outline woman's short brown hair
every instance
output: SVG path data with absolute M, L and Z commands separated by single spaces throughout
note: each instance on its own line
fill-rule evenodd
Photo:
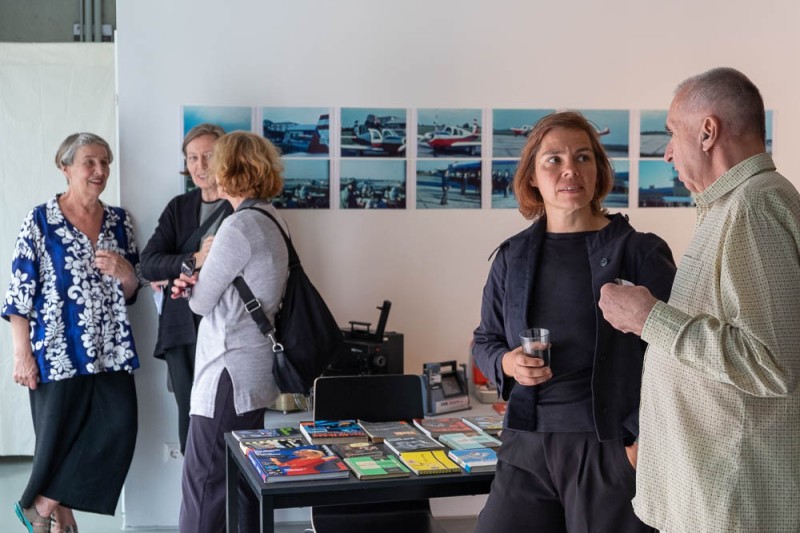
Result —
M 531 180 L 535 173 L 537 156 L 543 139 L 547 133 L 556 128 L 585 131 L 588 135 L 597 165 L 597 181 L 591 205 L 592 213 L 597 214 L 606 214 L 606 209 L 602 207 L 601 203 L 613 187 L 614 173 L 613 168 L 599 139 L 597 129 L 580 112 L 570 111 L 551 113 L 539 120 L 529 132 L 527 142 L 521 153 L 520 162 L 514 178 L 514 189 L 519 205 L 519 210 L 525 218 L 531 220 L 542 216 L 545 212 L 543 199 L 537 187 L 532 185 Z
M 190 176 L 186 162 L 186 150 L 189 143 L 200 136 L 211 135 L 217 139 L 225 135 L 225 130 L 221 127 L 215 124 L 207 123 L 202 123 L 191 128 L 186 134 L 183 140 L 182 147 L 182 151 L 184 158 L 184 169 L 180 172 L 184 176 Z
M 210 172 L 216 179 L 218 184 L 225 193 L 234 197 L 265 199 L 271 199 L 283 189 L 283 168 L 280 151 L 264 137 L 246 131 L 235 131 L 220 137 L 215 143 Z

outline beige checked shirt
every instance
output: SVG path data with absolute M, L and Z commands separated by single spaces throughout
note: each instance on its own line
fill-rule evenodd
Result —
M 658 302 L 648 317 L 641 337 L 649 343 L 644 366 L 640 418 L 641 428 L 635 512 L 646 523 L 668 533 L 800 532 L 800 261 L 800 196 L 791 183 L 777 173 L 770 154 L 758 154 L 736 165 L 695 198 L 697 206 L 697 229 L 677 272 L 669 303 Z

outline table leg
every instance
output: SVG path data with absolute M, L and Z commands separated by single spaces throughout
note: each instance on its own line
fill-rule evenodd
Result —
M 238 486 L 239 470 L 230 448 L 226 447 L 226 511 L 227 533 L 238 533 L 239 518 L 238 515 Z
M 260 503 L 260 517 L 261 533 L 274 533 L 274 505 L 273 498 L 269 496 L 265 496 L 261 495 L 259 499 Z

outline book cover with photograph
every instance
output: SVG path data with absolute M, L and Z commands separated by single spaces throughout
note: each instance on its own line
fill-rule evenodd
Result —
M 311 444 L 327 444 L 357 442 L 363 442 L 368 440 L 367 435 L 356 420 L 318 420 L 314 421 L 306 421 L 300 422 L 300 431 Z
M 474 432 L 474 429 L 464 423 L 460 417 L 442 417 L 440 418 L 418 418 L 413 420 L 415 426 L 428 436 L 435 438 L 442 434 L 451 433 L 467 433 Z
M 245 456 L 253 450 L 266 449 L 273 449 L 296 448 L 309 445 L 302 437 L 295 437 L 297 438 L 279 439 L 253 439 L 243 440 L 239 442 L 240 449 L 244 452 Z
M 296 448 L 252 450 L 247 456 L 263 482 L 302 481 L 311 480 L 345 478 L 349 477 L 349 470 L 341 459 L 325 446 L 313 445 L 308 445 Z
M 483 432 L 477 432 L 473 434 L 455 433 L 444 434 L 439 436 L 439 441 L 450 448 L 460 450 L 486 447 L 489 448 L 496 448 L 501 445 L 501 441 Z
M 443 450 L 430 450 L 428 451 L 418 451 L 404 452 L 399 455 L 402 462 L 411 469 L 411 471 L 418 475 L 433 475 L 440 474 L 461 473 L 461 468 L 448 457 Z
M 478 416 L 462 417 L 462 421 L 475 430 L 482 431 L 491 435 L 498 435 L 503 428 L 504 417 L 499 415 L 483 415 L 485 416 L 476 415 Z
M 395 437 L 420 435 L 419 431 L 406 421 L 374 422 L 359 420 L 359 423 L 369 437 L 372 442 L 381 442 L 387 438 Z
M 350 469 L 354 472 L 358 479 L 381 479 L 393 477 L 406 477 L 410 475 L 409 469 L 394 455 L 384 455 L 381 457 L 349 457 L 343 460 Z
M 497 456 L 495 450 L 488 448 L 478 448 L 476 449 L 454 450 L 448 451 L 448 456 L 467 472 L 473 472 L 494 471 L 497 463 Z
M 438 449 L 444 447 L 441 443 L 424 435 L 421 434 L 413 436 L 395 437 L 388 438 L 382 443 L 392 451 L 397 454 L 409 451 L 414 451 Z
M 297 427 L 283 427 L 279 428 L 267 428 L 248 430 L 235 430 L 231 432 L 232 436 L 238 441 L 246 440 L 269 439 L 276 439 L 292 437 L 300 437 L 301 433 Z
M 349 443 L 333 444 L 329 446 L 338 456 L 344 459 L 350 457 L 362 457 L 366 456 L 371 457 L 380 457 L 386 455 L 386 450 L 379 444 L 368 442 L 356 442 L 354 443 Z

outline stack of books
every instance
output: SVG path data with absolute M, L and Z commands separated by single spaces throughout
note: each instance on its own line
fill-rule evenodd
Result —
M 381 479 L 393 477 L 405 477 L 410 475 L 410 471 L 405 467 L 397 457 L 389 453 L 379 444 L 366 442 L 368 443 L 353 443 L 332 445 L 331 448 L 342 458 L 344 462 L 354 473 L 358 479 Z
M 462 421 L 469 426 L 478 431 L 482 431 L 488 434 L 495 436 L 499 434 L 503 428 L 504 416 L 496 415 L 486 415 L 480 416 L 462 417 Z
M 452 460 L 467 472 L 475 472 L 492 471 L 496 468 L 497 458 L 495 450 L 488 448 L 477 448 L 475 449 L 449 450 L 448 455 Z
M 418 451 L 414 451 L 404 452 L 399 454 L 400 460 L 407 466 L 417 475 L 430 475 L 441 474 L 460 473 L 461 469 L 457 464 L 450 460 L 443 450 L 437 448 L 436 450 Z
M 302 437 L 298 428 L 290 427 L 284 428 L 271 428 L 251 430 L 235 430 L 231 432 L 233 437 L 239 442 L 239 445 L 245 455 L 255 449 L 272 449 L 295 448 L 309 444 Z
M 368 441 L 368 436 L 361 427 L 355 420 L 317 420 L 300 422 L 300 431 L 311 444 L 331 444 L 357 442 L 364 442 Z
M 475 432 L 471 433 L 450 433 L 439 435 L 439 441 L 454 450 L 460 450 L 482 448 L 497 448 L 501 445 L 501 441 L 494 437 L 483 432 Z
M 253 449 L 246 455 L 264 483 L 274 482 L 315 480 L 345 478 L 349 477 L 349 470 L 342 460 L 326 446 L 314 445 L 307 445 L 294 448 L 272 449 Z
M 468 434 L 476 431 L 468 425 L 460 418 L 450 417 L 443 417 L 441 418 L 425 418 L 413 420 L 414 425 L 423 433 L 434 439 L 438 439 L 441 435 L 451 433 L 463 433 Z
M 383 442 L 387 438 L 419 435 L 419 432 L 412 425 L 405 421 L 377 422 L 370 422 L 359 419 L 359 424 L 367 434 L 370 440 L 375 443 Z
M 390 437 L 383 442 L 388 449 L 399 455 L 406 452 L 431 450 L 444 448 L 442 444 L 422 434 L 412 436 Z

